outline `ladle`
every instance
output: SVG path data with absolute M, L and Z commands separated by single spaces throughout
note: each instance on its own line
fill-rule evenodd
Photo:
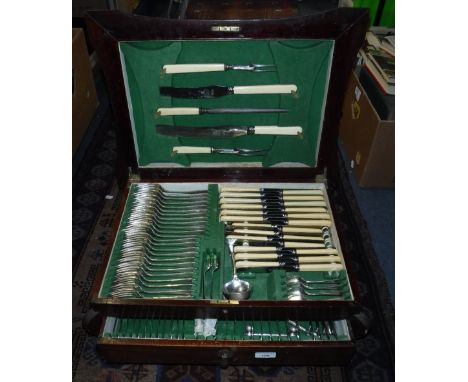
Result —
M 224 284 L 223 291 L 224 296 L 232 300 L 246 300 L 250 297 L 252 290 L 251 284 L 246 281 L 242 280 L 237 276 L 236 267 L 235 261 L 233 253 L 233 248 L 234 242 L 228 240 L 228 245 L 231 259 L 233 267 L 233 279 L 230 281 Z

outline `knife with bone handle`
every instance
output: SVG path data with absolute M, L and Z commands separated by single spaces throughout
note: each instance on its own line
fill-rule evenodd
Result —
M 338 250 L 334 248 L 284 248 L 272 246 L 265 246 L 243 245 L 236 245 L 232 248 L 234 253 L 273 253 L 277 254 L 304 255 L 318 256 L 321 255 L 338 255 Z
M 286 189 L 270 188 L 248 187 L 237 187 L 221 186 L 220 189 L 220 193 L 222 194 L 226 192 L 253 192 L 262 194 L 263 193 L 278 193 L 284 195 L 323 195 L 323 190 L 301 189 Z
M 294 136 L 302 133 L 302 128 L 299 126 L 286 126 L 282 127 L 278 126 L 224 126 L 202 127 L 181 126 L 161 125 L 156 125 L 156 131 L 160 134 L 169 136 L 192 137 L 202 137 L 227 138 L 238 137 L 248 135 L 287 135 Z
M 285 208 L 277 207 L 258 207 L 258 209 L 242 210 L 237 209 L 233 209 L 228 205 L 224 205 L 221 210 L 221 215 L 237 215 L 252 216 L 256 216 L 275 213 L 279 214 L 298 213 L 316 213 L 325 214 L 329 211 L 327 209 L 320 207 Z
M 341 259 L 336 256 L 298 256 L 284 255 L 273 253 L 263 253 L 259 254 L 251 253 L 235 253 L 235 261 L 258 261 L 263 260 L 286 261 L 297 261 L 302 264 L 325 263 L 341 263 Z
M 229 228 L 234 229 L 254 228 L 258 228 L 267 235 L 271 234 L 292 233 L 317 234 L 321 234 L 323 229 L 317 228 L 295 227 L 276 225 L 266 224 L 260 223 L 238 222 L 234 222 L 229 225 Z
M 188 115 L 215 114 L 226 114 L 249 113 L 283 113 L 288 112 L 288 109 L 278 108 L 209 108 L 187 107 L 170 107 L 168 108 L 158 108 L 156 112 L 156 116 L 165 116 Z
M 251 204 L 253 203 L 258 204 L 264 204 L 281 205 L 286 202 L 315 201 L 324 201 L 324 198 L 321 196 L 312 195 L 308 196 L 300 195 L 289 195 L 282 197 L 263 197 L 255 196 L 247 198 L 243 198 L 238 195 L 234 197 L 220 197 L 220 204 L 236 203 Z
M 263 244 L 267 246 L 274 245 L 278 247 L 297 248 L 325 248 L 325 244 L 321 243 L 301 241 L 291 241 L 287 239 L 285 240 L 281 238 L 276 237 L 260 236 L 250 236 L 231 234 L 226 236 L 226 239 L 232 241 L 237 241 L 245 243 L 254 243 Z
M 277 268 L 284 269 L 287 271 L 318 271 L 323 272 L 336 271 L 340 271 L 344 269 L 343 265 L 338 263 L 330 264 L 303 264 L 299 262 L 289 261 L 283 261 L 279 262 L 271 261 L 236 261 L 235 264 L 237 269 L 268 268 Z
M 163 72 L 166 74 L 198 73 L 207 72 L 219 72 L 232 70 L 254 72 L 272 72 L 276 71 L 276 65 L 272 64 L 255 64 L 237 65 L 218 63 L 204 63 L 202 64 L 167 64 L 163 66 Z
M 279 203 L 281 202 L 274 203 L 270 203 L 271 206 L 276 207 L 282 208 L 301 207 L 327 207 L 326 201 L 301 201 L 299 202 L 287 202 Z M 258 202 L 245 204 L 243 203 L 237 203 L 225 202 L 220 204 L 221 208 L 226 208 L 244 210 L 255 210 L 263 208 L 263 203 Z
M 172 150 L 173 155 L 180 154 L 220 154 L 244 156 L 259 156 L 266 155 L 269 150 L 267 149 L 253 149 L 231 148 L 216 148 L 212 147 L 192 146 L 174 146 Z
M 232 192 L 222 191 L 220 194 L 220 198 L 250 198 L 273 199 L 279 199 L 283 198 L 285 200 L 290 200 L 293 198 L 297 198 L 297 200 L 319 200 L 323 199 L 323 195 L 319 194 L 293 194 L 271 193 L 249 192 L 238 192 L 230 191 Z M 316 199 L 307 199 L 309 198 L 318 198 Z
M 265 218 L 262 220 L 277 219 L 330 219 L 330 215 L 326 213 L 308 213 L 304 212 L 292 213 L 271 210 L 259 211 L 250 211 L 247 213 L 243 213 L 246 211 L 227 210 L 223 209 L 220 214 L 220 216 L 236 216 L 241 215 L 247 217 L 257 218 L 260 217 Z
M 318 227 L 331 226 L 331 220 L 321 220 L 300 219 L 296 220 L 280 219 L 275 219 L 267 220 L 263 217 L 251 216 L 229 216 L 220 216 L 220 221 L 229 223 L 234 222 L 260 222 L 271 223 L 275 225 L 303 226 L 310 227 Z
M 269 240 L 273 238 L 280 238 L 286 240 L 308 241 L 323 242 L 324 240 L 323 236 L 310 236 L 309 234 L 301 235 L 279 234 L 281 233 L 273 234 L 274 233 L 269 234 L 268 232 L 260 230 L 242 229 L 237 228 L 230 232 L 230 233 L 234 235 L 252 235 L 265 237 Z
M 164 86 L 160 87 L 160 94 L 164 96 L 168 96 L 176 98 L 208 99 L 231 95 L 265 94 L 293 94 L 297 92 L 297 86 L 293 84 L 276 84 L 272 85 L 237 86 L 217 86 L 219 85 L 190 88 L 180 87 L 182 88 Z

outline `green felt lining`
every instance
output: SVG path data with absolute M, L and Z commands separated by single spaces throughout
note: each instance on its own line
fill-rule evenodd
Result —
M 195 41 L 154 41 L 120 42 L 120 48 L 138 163 L 140 167 L 169 166 L 174 163 L 184 166 L 189 166 L 196 162 L 208 164 L 255 162 L 267 167 L 286 162 L 314 167 L 316 163 L 334 41 L 330 40 L 225 40 L 219 41 L 199 40 Z M 156 123 L 171 125 L 185 125 L 194 127 L 224 125 L 261 125 L 302 126 L 303 132 L 302 136 L 246 136 L 235 138 L 182 138 L 166 136 L 156 133 L 155 128 Z M 192 87 L 212 85 L 238 86 L 239 85 L 296 84 L 299 91 L 294 95 L 232 95 L 214 99 L 179 99 L 159 95 L 159 86 Z M 162 75 L 162 65 L 176 63 L 277 64 L 277 72 L 254 73 L 235 71 Z M 289 113 L 234 114 L 157 117 L 154 112 L 160 107 L 249 107 L 288 108 Z M 177 145 L 257 149 L 268 149 L 268 153 L 261 156 L 250 157 L 216 154 L 198 154 L 172 155 L 172 148 Z
M 216 324 L 216 336 L 212 335 L 206 337 L 202 335 L 194 333 L 195 321 L 191 320 L 174 319 L 167 317 L 159 318 L 115 318 L 112 326 L 107 324 L 102 337 L 115 338 L 134 338 L 157 339 L 188 340 L 251 340 L 253 339 L 263 341 L 306 341 L 312 338 L 306 334 L 300 331 L 297 336 L 288 336 L 288 323 L 284 320 L 249 320 L 245 319 L 231 320 L 218 320 Z M 295 321 L 301 326 L 312 331 L 316 330 L 323 335 L 318 340 L 325 341 L 350 341 L 349 334 L 346 329 L 343 329 L 344 321 L 328 321 L 336 330 L 336 336 L 328 336 L 323 334 L 325 326 L 324 321 Z M 266 334 L 261 336 L 250 337 L 246 335 L 246 325 L 252 326 L 255 334 Z M 268 333 L 282 334 L 282 336 L 269 336 Z

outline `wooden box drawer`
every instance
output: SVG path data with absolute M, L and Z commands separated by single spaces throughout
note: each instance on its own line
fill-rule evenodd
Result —
M 191 364 L 236 365 L 308 365 L 330 365 L 345 364 L 351 359 L 354 348 L 346 320 L 326 322 L 331 331 L 327 331 L 324 322 L 290 321 L 299 325 L 304 330 L 298 330 L 296 334 L 288 334 L 289 323 L 283 321 L 279 322 L 265 321 L 261 323 L 250 321 L 232 321 L 224 322 L 220 320 L 216 322 L 217 334 L 205 337 L 201 335 L 195 336 L 193 332 L 194 325 L 193 320 L 184 320 L 185 328 L 180 332 L 181 323 L 177 320 L 127 319 L 120 320 L 113 317 L 107 317 L 103 325 L 97 344 L 98 350 L 105 359 L 112 362 L 152 363 L 175 364 L 186 363 Z M 312 336 L 304 333 L 310 323 L 314 327 L 310 330 L 320 334 Z M 129 330 L 132 321 L 139 326 L 140 330 Z M 252 329 L 252 337 L 247 334 L 246 329 L 249 324 Z M 116 329 L 116 326 L 127 325 L 126 329 Z M 278 340 L 279 332 L 282 340 Z

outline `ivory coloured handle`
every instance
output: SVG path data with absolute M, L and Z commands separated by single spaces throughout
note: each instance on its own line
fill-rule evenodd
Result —
M 344 268 L 342 264 L 303 264 L 299 266 L 299 270 L 302 271 L 331 271 L 339 271 L 344 269 Z
M 236 253 L 234 257 L 236 261 L 243 260 L 276 260 L 278 256 L 276 253 L 244 253 L 240 252 L 242 253 Z
M 234 94 L 284 94 L 293 93 L 297 92 L 297 86 L 293 84 L 275 84 L 273 85 L 267 85 L 245 86 L 236 86 L 232 89 Z
M 174 146 L 173 148 L 173 152 L 177 154 L 210 154 L 212 149 L 210 148 L 212 147 L 207 147 L 187 146 Z
M 287 248 L 325 248 L 324 244 L 323 243 L 307 242 L 295 242 L 285 241 L 284 246 Z
M 303 226 L 301 225 L 308 226 L 331 227 L 331 221 L 329 220 L 290 220 L 289 222 L 288 220 L 288 225 L 293 226 Z
M 293 136 L 302 133 L 302 128 L 299 126 L 289 126 L 285 127 L 273 126 L 255 126 L 254 129 L 254 134 L 259 135 L 289 135 Z
M 188 108 L 181 107 L 179 108 L 177 107 L 173 108 L 158 108 L 157 111 L 157 115 L 162 116 L 183 115 L 199 115 L 199 108 L 192 108 L 186 107 Z
M 282 227 L 283 232 L 288 233 L 303 233 L 320 234 L 322 233 L 321 229 L 315 228 L 300 228 L 285 226 Z
M 163 66 L 163 71 L 167 74 L 191 73 L 209 72 L 216 71 L 225 71 L 225 64 L 169 64 Z
M 266 235 L 264 236 L 251 236 L 235 234 L 230 234 L 232 235 L 227 235 L 226 238 L 228 240 L 233 239 L 237 240 L 241 240 L 260 241 L 268 241 L 268 237 Z
M 334 248 L 323 248 L 321 249 L 297 249 L 296 251 L 297 255 L 338 255 L 338 250 Z
M 258 246 L 254 246 L 240 245 L 238 246 L 234 246 L 234 253 L 253 252 L 276 252 L 277 248 L 276 247 Z
M 304 257 L 298 257 L 298 260 L 300 265 L 304 264 L 319 263 L 341 263 L 341 259 L 337 256 L 306 256 Z
M 279 262 L 273 262 L 253 261 L 237 261 L 236 263 L 235 261 L 236 267 L 237 269 L 242 268 L 259 268 L 274 267 L 278 267 L 280 266 Z
M 290 219 L 330 219 L 330 215 L 325 213 L 288 213 L 287 217 Z

